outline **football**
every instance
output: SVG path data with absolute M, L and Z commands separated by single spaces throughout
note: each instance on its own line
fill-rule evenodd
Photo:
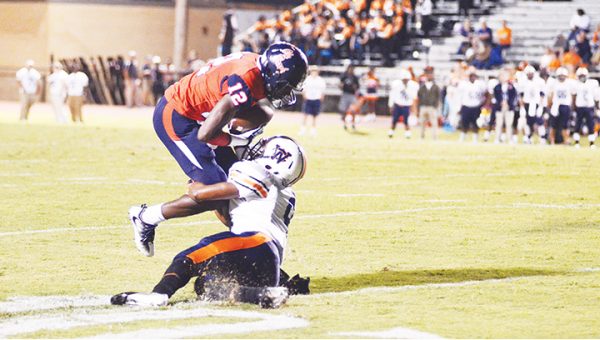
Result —
M 239 110 L 231 121 L 229 126 L 230 132 L 239 134 L 256 128 L 260 126 L 268 123 L 271 119 L 273 115 L 273 111 L 271 108 L 267 107 L 264 108 L 259 105 L 255 105 L 249 108 Z

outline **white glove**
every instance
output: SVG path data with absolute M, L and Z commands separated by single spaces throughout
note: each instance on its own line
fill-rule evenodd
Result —
M 231 137 L 231 141 L 229 145 L 233 147 L 244 146 L 244 147 L 249 145 L 255 137 L 263 133 L 263 126 L 260 126 L 260 127 L 250 130 L 240 134 L 232 134 Z

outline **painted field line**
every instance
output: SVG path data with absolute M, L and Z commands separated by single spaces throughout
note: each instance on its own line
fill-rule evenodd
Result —
M 340 197 L 381 197 L 385 196 L 384 194 L 372 193 L 358 193 L 354 194 L 336 194 L 333 196 Z
M 376 211 L 357 211 L 341 212 L 325 214 L 307 214 L 296 217 L 296 220 L 314 219 L 323 218 L 333 218 L 357 216 L 366 216 L 393 215 L 431 211 L 458 210 L 498 209 L 529 209 L 533 207 L 541 209 L 569 209 L 573 210 L 599 208 L 600 203 L 582 204 L 565 204 L 567 205 L 551 204 L 523 203 L 515 203 L 506 205 L 473 205 L 451 206 L 412 208 L 396 210 Z M 129 225 L 111 225 L 105 226 L 62 227 L 44 229 L 4 232 L 0 232 L 0 237 L 39 234 L 87 231 L 108 230 L 112 229 L 127 228 Z M 197 222 L 175 223 L 169 223 L 162 226 L 164 227 L 175 227 L 210 224 L 218 224 L 221 222 L 215 221 L 201 221 Z
M 5 313 L 17 313 L 65 308 L 91 307 L 106 306 L 110 300 L 110 296 L 86 295 L 80 296 L 18 296 L 9 298 L 5 301 L 0 301 L 0 312 Z
M 343 332 L 329 333 L 335 336 L 343 336 L 363 338 L 372 338 L 395 339 L 444 339 L 441 336 L 412 329 L 405 328 L 401 327 L 398 327 L 383 331 L 361 331 Z

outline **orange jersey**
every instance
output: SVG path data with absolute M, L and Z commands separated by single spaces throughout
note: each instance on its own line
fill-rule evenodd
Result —
M 235 106 L 242 107 L 248 107 L 254 105 L 257 101 L 266 97 L 264 81 L 257 64 L 258 54 L 242 52 L 215 59 L 199 70 L 183 78 L 168 88 L 165 93 L 165 97 L 174 107 L 177 112 L 186 117 L 198 121 L 204 121 L 220 99 L 229 94 Z

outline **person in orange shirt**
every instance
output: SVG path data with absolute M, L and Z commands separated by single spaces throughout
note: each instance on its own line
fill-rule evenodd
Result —
M 235 53 L 214 60 L 202 68 L 183 78 L 168 88 L 154 110 L 153 122 L 156 134 L 192 182 L 202 183 L 207 185 L 227 181 L 226 170 L 237 159 L 231 148 L 221 164 L 217 163 L 218 146 L 247 148 L 253 137 L 263 132 L 261 126 L 249 131 L 225 133 L 222 129 L 238 114 L 259 108 L 267 118 L 263 125 L 271 118 L 272 111 L 269 107 L 269 102 L 280 107 L 295 104 L 294 90 L 300 90 L 307 73 L 307 60 L 303 52 L 293 45 L 288 43 L 278 42 L 273 44 L 261 55 L 253 53 Z M 146 256 L 153 256 L 154 230 L 159 223 L 169 218 L 190 216 L 201 212 L 193 200 L 185 196 L 176 200 L 151 206 L 134 206 L 129 209 L 129 216 L 134 228 L 136 247 Z
M 507 25 L 507 21 L 503 19 L 502 23 L 502 27 L 498 29 L 496 34 L 498 41 L 499 46 L 503 49 L 505 49 L 509 48 L 512 44 L 512 31 Z
M 581 57 L 577 54 L 575 45 L 571 45 L 568 52 L 564 53 L 562 59 L 562 65 L 566 67 L 572 67 L 570 68 L 576 69 L 582 65 L 583 65 L 583 62 Z

